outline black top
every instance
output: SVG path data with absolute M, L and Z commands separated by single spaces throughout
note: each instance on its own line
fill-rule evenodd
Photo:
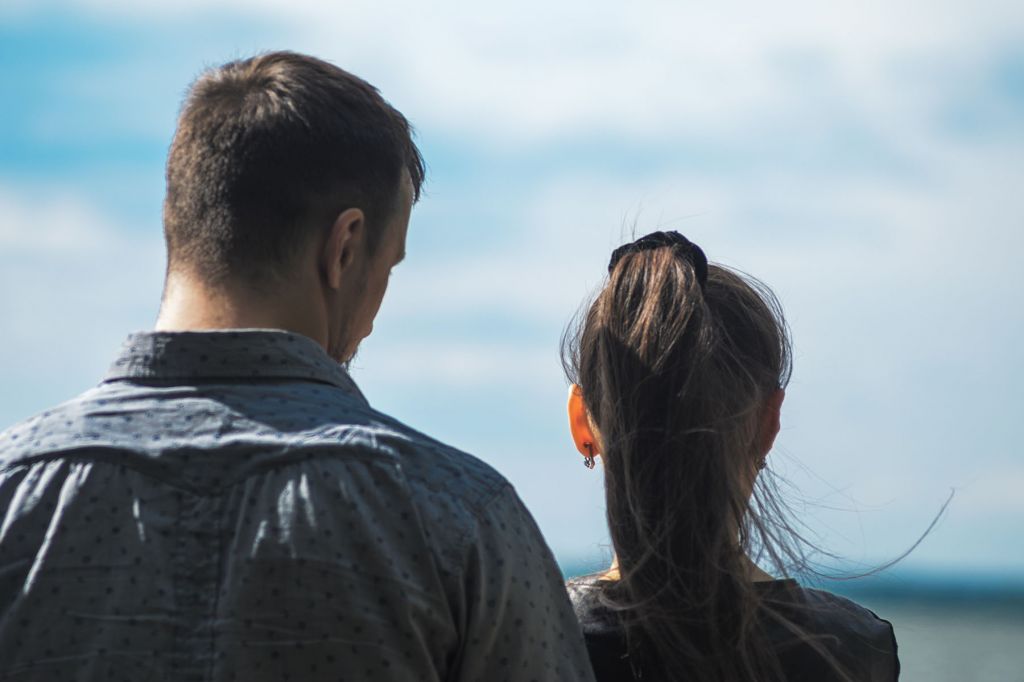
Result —
M 898 679 L 900 668 L 892 625 L 856 603 L 828 592 L 800 587 L 794 580 L 777 580 L 755 583 L 758 589 L 769 593 L 773 606 L 787 618 L 807 632 L 820 637 L 819 641 L 835 657 L 852 679 L 862 682 L 891 682 Z M 581 624 L 597 682 L 631 682 L 636 679 L 628 654 L 624 632 L 617 615 L 599 599 L 601 581 L 598 575 L 569 579 L 567 586 L 578 618 Z M 806 643 L 798 641 L 775 620 L 765 618 L 763 624 L 770 639 L 774 642 L 786 679 L 791 681 L 828 682 L 842 679 L 815 649 Z M 642 682 L 659 682 L 668 678 L 657 672 L 644 668 Z

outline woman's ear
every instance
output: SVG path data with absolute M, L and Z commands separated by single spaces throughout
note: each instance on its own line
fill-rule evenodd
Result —
M 590 421 L 589 413 L 585 405 L 580 387 L 574 384 L 570 387 L 567 406 L 570 432 L 577 450 L 585 457 L 592 457 L 601 453 L 598 440 L 593 432 Z
M 760 455 L 764 456 L 770 451 L 781 428 L 781 407 L 785 397 L 785 390 L 780 388 L 769 396 L 763 408 L 762 413 Z

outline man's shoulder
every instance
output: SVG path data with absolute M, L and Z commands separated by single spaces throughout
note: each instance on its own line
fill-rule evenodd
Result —
M 60 458 L 72 452 L 87 458 L 106 449 L 116 449 L 119 462 L 156 467 L 172 479 L 182 475 L 185 465 L 178 453 L 203 452 L 212 457 L 222 448 L 246 449 L 246 457 L 235 458 L 235 469 L 228 477 L 236 480 L 271 467 L 314 459 L 322 466 L 341 465 L 355 457 L 395 467 L 413 501 L 435 521 L 468 531 L 488 502 L 510 485 L 504 477 L 481 459 L 430 436 L 368 405 L 363 399 L 333 387 L 314 384 L 258 388 L 228 385 L 208 385 L 186 392 L 184 403 L 157 388 L 118 383 L 101 385 L 0 432 L 0 471 L 32 460 Z
M 382 412 L 368 408 L 361 424 L 339 424 L 340 429 L 355 429 L 368 445 L 394 457 L 414 495 L 420 496 L 437 503 L 457 504 L 473 513 L 511 484 L 498 471 L 478 457 L 426 434 Z
M 78 396 L 15 423 L 0 430 L 0 472 L 42 453 L 84 444 L 95 435 L 82 427 L 84 414 L 95 389 L 91 389 Z
M 344 420 L 316 435 L 317 447 L 327 447 L 326 453 L 336 452 L 341 456 L 325 458 L 340 469 L 345 468 L 351 456 L 365 455 L 372 461 L 391 467 L 402 487 L 400 494 L 407 496 L 418 514 L 418 523 L 425 533 L 442 566 L 452 568 L 463 565 L 471 548 L 494 522 L 516 524 L 520 513 L 524 513 L 510 483 L 490 465 L 473 455 L 430 436 L 380 411 L 365 406 L 348 414 Z

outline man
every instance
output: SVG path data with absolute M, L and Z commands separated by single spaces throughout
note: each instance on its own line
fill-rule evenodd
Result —
M 372 410 L 343 367 L 371 330 L 393 266 L 403 259 L 410 208 L 418 197 L 425 170 L 406 121 L 372 86 L 326 62 L 293 53 L 272 53 L 214 68 L 192 85 L 168 157 L 164 225 L 168 256 L 166 284 L 156 331 L 131 335 L 101 385 L 0 435 L 0 680 L 592 680 L 582 640 L 550 550 L 510 485 L 488 466 Z

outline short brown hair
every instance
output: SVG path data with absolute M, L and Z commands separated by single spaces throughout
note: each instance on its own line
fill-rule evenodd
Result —
M 349 207 L 361 207 L 367 215 L 369 248 L 376 246 L 384 222 L 395 208 L 404 169 L 410 175 L 416 200 L 426 173 L 408 121 L 367 82 L 325 61 L 292 52 L 272 52 L 226 64 L 203 73 L 191 87 L 183 106 L 167 161 L 164 224 L 169 270 L 182 267 L 213 283 L 234 277 L 255 283 L 286 272 L 297 252 L 320 227 L 326 227 L 337 214 Z

